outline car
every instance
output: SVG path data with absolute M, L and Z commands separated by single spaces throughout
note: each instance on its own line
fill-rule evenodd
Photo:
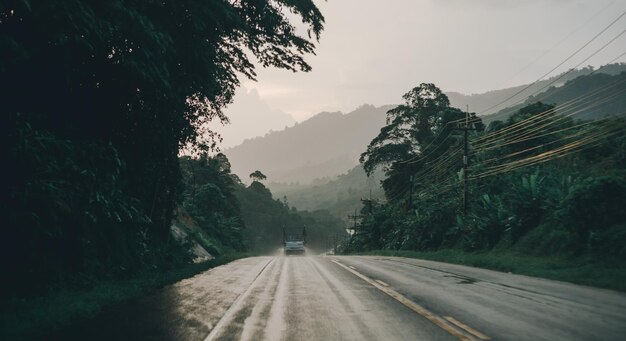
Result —
M 286 241 L 284 245 L 284 254 L 287 255 L 304 255 L 305 253 L 304 241 Z

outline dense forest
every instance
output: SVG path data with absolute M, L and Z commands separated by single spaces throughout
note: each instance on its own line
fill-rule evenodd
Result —
M 355 214 L 355 210 L 360 210 L 361 206 L 361 200 L 367 200 L 371 198 L 380 199 L 384 197 L 384 193 L 380 184 L 380 180 L 384 177 L 384 173 L 380 170 L 376 170 L 376 172 L 368 177 L 362 166 L 358 165 L 347 172 L 334 178 L 322 178 L 314 180 L 312 184 L 289 184 L 269 182 L 268 186 L 277 196 L 281 197 L 286 196 L 291 204 L 299 209 L 312 211 L 319 210 L 326 210 L 338 218 L 342 219 L 351 225 L 353 220 L 348 217 Z
M 503 121 L 495 120 L 485 127 L 479 117 L 451 107 L 447 97 L 432 84 L 422 84 L 405 95 L 405 103 L 388 112 L 388 124 L 370 144 L 360 159 L 368 173 L 382 167 L 386 175 L 383 184 L 386 200 L 366 201 L 360 212 L 360 222 L 351 237 L 344 245 L 344 252 L 375 250 L 409 250 L 432 251 L 446 249 L 457 249 L 466 251 L 513 250 L 524 254 L 578 257 L 593 261 L 623 264 L 626 253 L 626 120 L 617 117 L 583 121 L 574 117 L 589 117 L 581 114 L 603 108 L 610 98 L 623 98 L 623 80 L 626 72 L 599 86 L 585 88 L 582 96 L 572 96 L 557 106 L 538 102 L 523 107 Z M 583 76 L 583 82 L 593 81 L 594 77 L 612 77 L 607 75 Z M 464 166 L 464 154 L 468 163 Z
M 307 245 L 311 250 L 323 251 L 328 239 L 337 235 L 346 236 L 345 224 L 325 210 L 299 211 L 289 204 L 286 198 L 274 198 L 270 190 L 261 182 L 267 179 L 263 172 L 257 171 L 249 175 L 252 181 L 247 187 L 236 175 L 231 173 L 231 164 L 224 154 L 219 153 L 213 157 L 205 156 L 195 159 L 187 157 L 180 158 L 184 182 L 183 202 L 182 206 L 186 213 L 190 215 L 199 228 L 194 231 L 197 235 L 195 239 L 211 254 L 216 255 L 247 250 L 259 253 L 274 253 L 282 246 L 283 234 L 296 235 L 306 229 Z
M 306 120 L 278 131 L 271 131 L 264 135 L 246 140 L 240 145 L 229 148 L 224 151 L 231 161 L 234 173 L 245 175 L 260 167 L 271 179 L 269 186 L 281 193 L 290 192 L 300 197 L 309 196 L 304 189 L 300 191 L 297 187 L 306 188 L 322 184 L 315 180 L 329 181 L 357 166 L 359 155 L 385 124 L 385 112 L 395 106 L 391 105 L 380 106 L 362 105 L 349 113 L 333 112 L 322 112 Z M 467 108 L 481 116 L 485 124 L 498 120 L 503 121 L 523 107 L 538 101 L 554 104 L 560 104 L 577 97 L 590 93 L 598 88 L 620 79 L 622 71 L 626 71 L 626 63 L 613 63 L 596 68 L 588 67 L 570 70 L 534 84 L 527 84 L 468 96 L 444 91 L 452 107 Z M 584 113 L 585 117 L 577 115 L 573 118 L 591 119 L 623 114 L 624 99 L 616 97 L 608 100 L 604 104 Z M 307 202 L 301 207 L 299 199 L 296 207 L 309 209 L 311 205 Z M 510 106 L 499 111 L 506 103 Z M 512 96 L 512 101 L 504 101 Z M 492 106 L 493 110 L 484 110 Z M 502 106 L 494 106 L 502 102 Z
M 56 287 L 86 288 L 103 278 L 128 278 L 144 270 L 164 272 L 191 262 L 186 247 L 171 236 L 170 225 L 177 212 L 187 212 L 206 233 L 205 245 L 215 253 L 247 249 L 245 225 L 235 192 L 241 191 L 230 177 L 223 158 L 205 156 L 215 150 L 220 139 L 209 127 L 229 120 L 221 110 L 231 102 L 241 77 L 255 79 L 254 59 L 262 66 L 305 72 L 311 69 L 303 57 L 313 53 L 325 20 L 312 1 L 196 1 L 154 2 L 118 0 L 104 1 L 57 0 L 53 1 L 0 1 L 0 73 L 4 168 L 1 202 L 3 235 L 0 258 L 0 270 L 7 275 L 2 282 L 2 298 L 41 295 Z M 207 170 L 195 172 L 196 182 L 183 182 L 191 165 L 205 162 Z M 178 160 L 181 149 L 195 157 Z M 294 18 L 306 29 L 303 33 L 292 25 Z

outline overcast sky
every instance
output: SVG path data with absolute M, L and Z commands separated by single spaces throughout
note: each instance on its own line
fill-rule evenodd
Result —
M 258 69 L 258 82 L 244 81 L 235 98 L 235 103 L 225 110 L 233 124 L 220 130 L 224 138 L 223 148 L 238 144 L 245 138 L 262 135 L 271 129 L 279 130 L 298 121 L 302 121 L 322 111 L 350 112 L 363 103 L 379 105 L 400 103 L 402 94 L 422 82 L 432 82 L 444 90 L 472 94 L 532 82 L 555 66 L 583 45 L 626 10 L 626 0 L 334 0 L 316 1 L 326 19 L 326 26 L 316 50 L 317 55 L 306 58 L 314 69 L 308 73 L 295 73 L 274 69 Z M 626 28 L 626 15 L 590 45 L 555 72 L 567 70 L 586 58 Z M 626 51 L 626 34 L 584 64 L 597 66 L 605 64 Z M 615 62 L 626 62 L 625 56 Z

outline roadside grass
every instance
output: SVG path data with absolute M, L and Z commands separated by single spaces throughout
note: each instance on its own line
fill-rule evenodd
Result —
M 36 338 L 36 335 L 43 335 L 69 325 L 77 321 L 93 317 L 105 307 L 149 294 L 150 292 L 213 268 L 238 259 L 253 256 L 246 253 L 236 253 L 221 256 L 202 263 L 192 264 L 163 273 L 155 271 L 139 273 L 128 280 L 104 281 L 96 284 L 88 290 L 78 290 L 60 289 L 54 290 L 42 297 L 22 299 L 13 298 L 3 301 L 0 312 L 0 340 L 19 340 Z
M 623 262 L 595 261 L 581 257 L 576 258 L 560 256 L 531 256 L 511 251 L 467 252 L 457 250 L 447 249 L 433 252 L 378 250 L 357 253 L 353 255 L 369 255 L 390 256 L 423 259 L 470 266 L 494 270 L 579 284 L 621 291 L 626 291 L 626 266 Z

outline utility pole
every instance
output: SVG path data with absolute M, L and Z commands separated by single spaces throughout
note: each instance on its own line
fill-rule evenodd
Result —
M 353 230 L 356 231 L 357 227 L 357 219 L 360 217 L 357 214 L 357 209 L 355 209 L 354 215 L 347 216 L 350 218 L 348 219 L 353 219 L 354 223 Z
M 470 106 L 466 105 L 465 120 L 463 126 L 459 128 L 454 128 L 457 130 L 463 130 L 464 136 L 464 143 L 463 166 L 463 216 L 467 215 L 468 208 L 469 204 L 468 182 L 469 162 L 469 130 L 477 130 L 474 128 L 470 128 L 469 121 L 469 107 Z
M 466 110 L 464 130 L 464 154 L 463 159 L 464 179 L 464 183 L 463 206 L 463 213 L 465 217 L 468 209 L 468 175 L 469 143 L 468 139 L 469 121 L 469 115 L 468 104 Z
M 286 241 L 286 236 L 285 225 L 283 224 L 282 232 L 283 236 L 283 245 L 285 245 Z
M 371 192 L 369 198 L 370 199 L 363 199 L 362 197 L 361 201 L 365 207 L 365 208 L 367 211 L 368 215 L 370 215 L 370 217 L 373 213 L 373 201 L 371 197 Z M 351 218 L 354 216 L 350 216 Z M 356 216 L 356 211 L 355 214 Z
M 354 223 L 353 227 L 348 228 L 348 229 L 353 231 L 353 234 L 356 234 L 358 229 L 357 220 L 358 219 L 363 217 L 361 215 L 357 215 L 357 209 L 355 209 L 354 215 L 349 215 L 348 218 L 353 220 L 354 222 Z
M 413 189 L 414 179 L 414 175 L 411 175 L 410 178 L 410 184 L 408 202 L 408 210 L 411 210 L 412 208 L 412 203 Z

